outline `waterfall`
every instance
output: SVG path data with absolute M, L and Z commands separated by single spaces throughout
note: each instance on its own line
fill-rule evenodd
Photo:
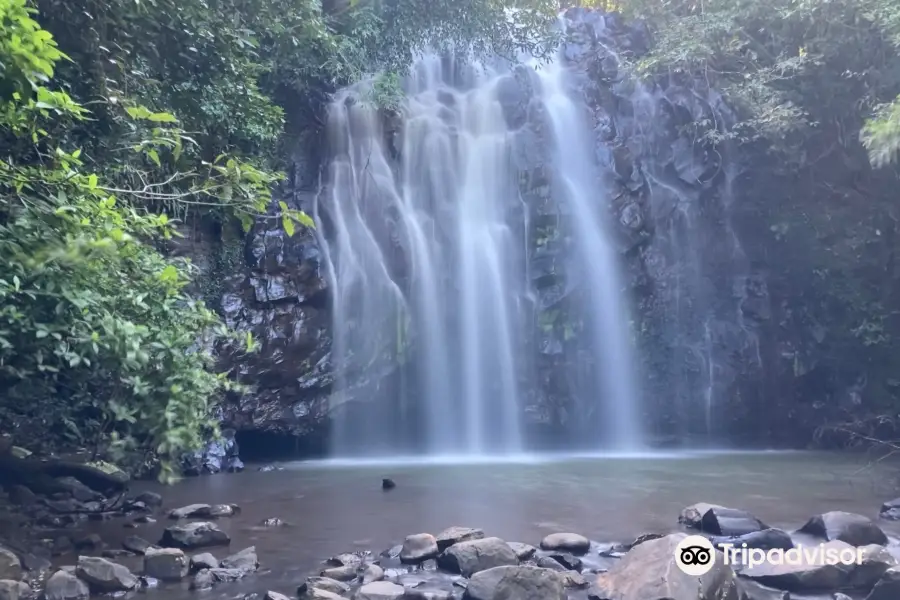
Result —
M 406 97 L 398 119 L 391 120 L 368 101 L 373 83 L 364 82 L 339 94 L 331 105 L 327 123 L 329 162 L 316 213 L 332 284 L 334 331 L 332 358 L 336 374 L 331 402 L 333 455 L 344 456 L 413 453 L 478 456 L 519 453 L 527 449 L 523 421 L 523 398 L 535 390 L 535 310 L 529 270 L 529 209 L 519 189 L 520 177 L 512 156 L 519 123 L 512 122 L 503 104 L 504 87 L 512 80 L 510 65 L 464 61 L 429 55 L 416 60 L 405 83 Z M 584 108 L 567 93 L 565 71 L 558 62 L 538 70 L 538 94 L 531 103 L 543 107 L 550 124 L 547 153 L 554 170 L 553 195 L 574 216 L 571 267 L 587 297 L 585 347 L 593 356 L 590 378 L 575 387 L 577 410 L 600 415 L 588 426 L 592 449 L 633 450 L 641 446 L 641 425 L 629 335 L 626 297 L 603 220 L 608 200 L 598 179 L 580 111 Z

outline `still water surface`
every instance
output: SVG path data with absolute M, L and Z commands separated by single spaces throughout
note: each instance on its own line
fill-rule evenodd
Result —
M 167 509 L 194 503 L 236 503 L 242 507 L 241 515 L 218 522 L 232 537 L 231 552 L 255 544 L 263 567 L 259 574 L 239 584 L 222 584 L 202 598 L 233 598 L 270 589 L 293 596 L 297 585 L 326 558 L 339 552 L 369 549 L 376 553 L 402 541 L 411 532 L 438 532 L 452 524 L 482 528 L 490 535 L 536 545 L 546 533 L 572 530 L 599 541 L 628 540 L 643 532 L 676 530 L 679 511 L 691 503 L 702 501 L 746 509 L 771 526 L 795 529 L 813 514 L 831 510 L 855 512 L 875 518 L 882 501 L 899 495 L 895 466 L 872 465 L 862 456 L 798 452 L 746 453 L 711 453 L 617 457 L 566 457 L 494 462 L 373 462 L 365 465 L 333 462 L 283 464 L 281 471 L 259 472 L 251 465 L 246 473 L 195 478 L 161 490 Z M 136 530 L 104 531 L 104 540 L 134 534 L 155 542 L 167 521 Z M 172 600 L 196 598 L 196 593 L 169 588 L 159 593 Z M 291 525 L 277 528 L 260 527 L 261 520 L 278 516 Z M 381 490 L 381 477 L 393 478 L 398 486 L 387 493 Z M 900 533 L 895 524 L 881 523 L 890 536 Z M 211 551 L 220 559 L 228 553 L 222 547 Z

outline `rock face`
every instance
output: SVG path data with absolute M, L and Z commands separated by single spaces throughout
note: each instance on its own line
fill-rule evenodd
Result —
M 687 575 L 678 568 L 675 559 L 675 551 L 679 543 L 688 536 L 681 534 L 673 534 L 664 537 L 643 542 L 630 551 L 609 571 L 598 576 L 595 583 L 597 590 L 596 597 L 611 600 L 739 600 L 736 575 L 730 566 L 725 565 L 720 558 L 709 572 L 699 577 Z

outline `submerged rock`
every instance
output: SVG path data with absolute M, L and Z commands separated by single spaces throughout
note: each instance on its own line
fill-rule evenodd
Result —
M 219 566 L 225 569 L 232 569 L 240 571 L 246 574 L 256 571 L 259 567 L 259 562 L 255 547 L 251 546 L 222 560 Z

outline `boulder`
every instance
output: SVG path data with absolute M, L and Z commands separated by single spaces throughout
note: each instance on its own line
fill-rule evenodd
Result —
M 111 593 L 133 590 L 138 584 L 138 579 L 127 567 L 102 558 L 96 557 L 79 556 L 76 568 L 77 577 L 87 583 L 91 591 L 99 593 Z
M 512 565 L 518 565 L 518 560 L 514 552 L 507 543 L 496 536 L 482 539 L 463 542 L 450 546 L 437 557 L 438 566 L 448 571 L 461 574 L 465 577 L 470 577 L 480 571 L 499 566 Z
M 334 593 L 320 588 L 312 588 L 306 593 L 299 596 L 299 600 L 346 600 L 346 597 Z
M 531 545 L 519 542 L 507 542 L 507 543 L 521 562 L 529 559 L 534 556 L 537 551 L 537 548 Z
M 361 576 L 362 582 L 364 584 L 383 580 L 385 577 L 384 569 L 378 565 L 372 564 L 367 564 Z
M 171 510 L 169 514 L 169 519 L 179 519 L 190 518 L 202 511 L 208 511 L 211 507 L 207 504 L 200 504 L 198 503 Z
M 190 586 L 191 589 L 200 590 L 208 589 L 217 583 L 232 582 L 242 579 L 246 573 L 238 569 L 217 568 L 201 570 L 195 574 Z
M 211 522 L 193 522 L 167 527 L 163 534 L 160 545 L 166 547 L 174 547 L 184 549 L 189 549 L 230 544 L 230 537 Z
M 743 510 L 720 507 L 711 507 L 701 516 L 699 529 L 703 532 L 721 536 L 740 536 L 769 529 L 764 523 L 749 513 Z
M 17 580 L 21 579 L 22 573 L 22 565 L 17 555 L 7 548 L 0 546 L 0 579 L 11 580 Z
M 283 594 L 269 590 L 264 596 L 263 600 L 291 600 L 289 597 Z
M 325 562 L 326 566 L 336 567 L 343 566 L 349 566 L 358 567 L 362 565 L 363 561 L 362 557 L 357 554 L 351 553 L 342 553 L 329 558 Z M 399 553 L 403 546 L 398 546 L 397 555 L 395 556 L 399 557 Z
M 679 515 L 678 522 L 686 527 L 699 530 L 701 527 L 701 521 L 704 514 L 711 509 L 725 509 L 726 507 L 714 504 L 702 503 L 696 503 L 683 509 Z
M 888 539 L 884 532 L 869 518 L 858 514 L 839 511 L 833 511 L 812 517 L 798 532 L 829 540 L 839 540 L 854 546 L 865 546 L 870 544 L 887 545 Z
M 128 536 L 122 543 L 123 548 L 135 554 L 144 555 L 150 547 L 154 547 L 148 541 L 138 536 Z
M 345 566 L 331 567 L 319 572 L 322 577 L 344 582 L 356 579 L 359 567 L 351 565 Z
M 350 586 L 340 581 L 324 577 L 308 577 L 305 582 L 298 587 L 297 593 L 298 597 L 303 598 L 307 597 L 315 589 L 327 591 L 336 595 L 346 594 L 350 592 Z
M 163 504 L 163 499 L 161 495 L 157 493 L 148 491 L 140 493 L 133 501 L 143 503 L 145 506 L 153 508 L 159 507 Z
M 251 546 L 222 560 L 219 567 L 225 569 L 234 569 L 247 574 L 254 572 L 259 568 L 259 562 L 255 547 Z
M 49 577 L 46 583 L 44 593 L 44 600 L 87 600 L 91 594 L 87 584 L 76 577 L 75 575 L 64 570 L 59 570 Z
M 583 564 L 582 560 L 574 555 L 563 553 L 553 553 L 547 555 L 547 557 L 557 562 L 567 570 L 577 571 L 579 572 L 582 570 Z
M 380 581 L 366 584 L 359 588 L 354 596 L 354 600 L 400 600 L 404 597 L 405 591 L 404 587 L 388 581 Z
M 32 592 L 30 586 L 23 582 L 10 580 L 0 580 L 0 600 L 25 600 L 31 596 Z
M 885 547 L 875 544 L 871 544 L 858 549 L 861 555 L 862 560 L 852 571 L 849 584 L 851 588 L 869 590 L 881 579 L 885 572 L 898 566 L 898 561 Z
M 724 544 L 730 544 L 739 549 L 745 543 L 747 548 L 756 548 L 764 550 L 768 550 L 776 548 L 787 550 L 794 547 L 793 541 L 789 534 L 780 529 L 772 528 L 751 532 L 743 535 L 733 536 L 715 536 L 710 538 L 710 541 L 717 546 Z
M 194 504 L 172 510 L 169 514 L 169 518 L 174 519 L 199 518 L 216 518 L 232 516 L 240 512 L 240 508 L 236 505 L 232 504 L 218 504 L 214 505 L 204 504 Z
M 484 531 L 480 529 L 454 526 L 446 529 L 436 536 L 438 548 L 441 551 L 454 544 L 461 542 L 482 539 L 485 537 Z
M 466 588 L 463 600 L 567 600 L 563 576 L 551 570 L 528 566 L 499 566 L 479 572 L 473 575 Z
M 189 562 L 183 551 L 179 549 L 169 548 L 148 548 L 144 556 L 144 575 L 164 581 L 179 581 L 187 575 L 189 570 Z
M 575 554 L 586 554 L 590 548 L 590 542 L 586 537 L 573 533 L 555 533 L 547 536 L 540 542 L 541 549 L 548 551 L 556 551 L 567 552 Z
M 818 558 L 824 550 L 826 554 L 839 553 L 856 554 L 857 550 L 843 541 L 834 540 L 825 543 L 815 549 L 817 553 L 816 557 L 807 556 L 807 551 L 800 555 L 797 560 L 780 560 L 776 562 L 767 561 L 760 565 L 743 569 L 740 575 L 766 586 L 798 593 L 808 593 L 827 592 L 850 587 L 856 565 L 832 564 L 825 564 Z M 814 549 L 807 547 L 803 549 L 810 552 Z
M 865 600 L 897 600 L 900 596 L 900 568 L 893 568 L 886 571 L 875 585 Z
M 881 506 L 879 515 L 882 519 L 891 520 L 900 520 L 900 498 L 896 498 L 896 499 L 886 502 Z
M 215 556 L 210 553 L 200 553 L 190 558 L 190 571 L 195 572 L 207 569 L 217 568 L 219 564 L 219 560 L 215 558 Z
M 426 533 L 408 535 L 404 541 L 399 557 L 401 561 L 406 564 L 415 564 L 437 556 L 439 553 L 439 547 L 436 538 L 430 534 Z
M 672 534 L 661 538 L 645 541 L 631 550 L 607 572 L 599 575 L 596 581 L 596 590 L 594 597 L 612 600 L 739 600 L 736 575 L 730 566 L 725 565 L 721 553 L 710 571 L 699 577 L 686 574 L 678 566 L 676 559 L 676 550 L 680 542 L 689 536 L 682 534 Z

